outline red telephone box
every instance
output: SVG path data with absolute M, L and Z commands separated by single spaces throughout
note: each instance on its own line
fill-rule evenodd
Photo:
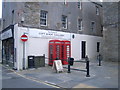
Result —
M 62 64 L 65 65 L 69 63 L 67 61 L 68 57 L 71 57 L 71 46 L 70 41 L 64 40 L 65 41 L 61 41 L 62 45 Z
M 60 59 L 61 61 L 61 41 L 59 40 L 50 40 L 49 43 L 49 63 L 48 61 L 49 65 L 53 65 L 53 61 L 57 59 Z

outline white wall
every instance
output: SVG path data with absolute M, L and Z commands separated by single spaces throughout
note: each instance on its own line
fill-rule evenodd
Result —
M 48 58 L 48 43 L 50 39 L 46 39 L 36 38 L 29 38 L 29 40 L 28 45 L 29 43 L 28 50 L 28 55 L 40 56 L 44 56 L 42 55 L 45 54 L 45 57 Z M 45 63 L 48 63 L 48 59 L 46 59 Z
M 22 70 L 23 68 L 22 69 L 23 65 L 23 43 L 20 38 L 21 38 L 21 37 L 24 33 L 28 33 L 28 29 L 26 28 L 24 28 L 18 27 L 16 24 L 14 28 L 14 32 L 15 46 L 14 46 L 16 49 L 16 59 L 15 66 L 18 70 Z M 27 68 L 27 60 L 28 50 L 28 46 L 26 45 L 29 45 L 28 42 L 25 42 L 25 52 L 26 50 L 25 55 L 25 65 Z
M 44 53 L 46 57 L 47 58 L 48 58 L 48 46 L 49 40 L 51 40 L 50 38 L 34 37 L 30 36 L 30 32 L 31 28 L 28 28 L 18 27 L 16 25 L 15 30 L 15 48 L 17 48 L 17 61 L 16 66 L 18 70 L 22 69 L 23 57 L 23 43 L 20 39 L 21 35 L 25 34 L 23 33 L 26 32 L 28 36 L 28 40 L 25 45 L 26 45 L 26 50 L 25 48 L 26 52 L 25 56 L 26 62 L 25 61 L 26 67 L 27 69 L 28 63 L 27 57 L 30 55 L 39 56 L 43 56 Z M 91 60 L 95 60 L 96 59 L 97 51 L 97 42 L 101 42 L 102 45 L 102 37 L 93 36 L 87 35 L 74 34 L 75 36 L 75 38 L 73 39 L 71 39 L 71 54 L 74 59 L 75 57 L 75 60 L 80 60 L 81 58 L 81 41 L 86 41 L 86 52 L 89 57 Z M 48 61 L 46 58 L 46 62 L 44 63 L 48 63 Z M 38 30 L 40 29 L 35 29 L 35 31 Z M 70 33 L 66 33 L 69 35 L 70 35 Z
M 101 46 L 100 44 L 100 51 L 102 47 L 101 48 L 102 42 L 102 37 L 93 36 L 87 35 L 83 35 L 75 34 L 75 38 L 73 39 L 72 40 L 72 55 L 75 59 L 76 60 L 80 60 L 81 58 L 81 51 L 82 53 L 81 49 L 82 51 L 81 46 L 82 42 L 81 44 L 82 41 L 86 41 L 86 55 L 89 55 L 87 56 L 91 59 L 89 60 L 95 60 L 97 55 L 97 42 L 100 42 Z

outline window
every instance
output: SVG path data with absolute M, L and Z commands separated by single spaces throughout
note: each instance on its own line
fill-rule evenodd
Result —
M 68 1 L 64 0 L 64 5 L 68 4 L 67 3 L 67 2 Z
M 67 16 L 62 15 L 62 27 L 65 29 L 67 29 Z
M 3 5 L 5 9 L 6 4 L 5 6 L 5 1 L 3 4 Z
M 40 15 L 40 25 L 43 26 L 47 26 L 47 11 L 45 11 L 41 10 Z
M 14 10 L 12 10 L 12 24 L 14 24 Z
M 96 15 L 99 15 L 99 9 L 96 5 Z
M 78 29 L 79 31 L 82 30 L 82 19 L 78 19 Z
M 100 46 L 100 42 L 97 42 L 97 52 L 99 52 Z
M 95 27 L 95 22 L 93 20 L 91 23 L 91 30 L 94 31 Z
M 101 25 L 101 33 L 103 33 L 103 25 Z
M 82 6 L 81 8 L 81 2 L 79 2 L 81 1 L 77 2 L 78 9 L 79 7 L 81 10 Z
M 5 19 L 3 19 L 3 30 L 5 27 Z

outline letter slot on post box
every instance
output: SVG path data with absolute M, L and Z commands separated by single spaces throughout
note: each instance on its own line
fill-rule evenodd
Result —
M 61 41 L 59 40 L 50 40 L 49 43 L 49 53 L 48 51 L 49 55 L 49 60 L 48 64 L 51 65 L 53 65 L 54 60 L 58 59 L 61 60 Z

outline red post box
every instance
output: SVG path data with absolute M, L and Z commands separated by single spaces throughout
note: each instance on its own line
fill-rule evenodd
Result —
M 49 43 L 49 63 L 48 61 L 49 65 L 53 65 L 53 61 L 57 59 L 61 60 L 61 41 L 59 40 L 50 40 Z
M 62 48 L 62 56 L 61 54 L 62 59 L 62 63 L 63 65 L 67 65 L 68 64 L 68 60 L 67 62 L 68 57 L 71 57 L 71 46 L 70 41 L 65 40 L 61 41 L 62 46 L 61 44 Z

